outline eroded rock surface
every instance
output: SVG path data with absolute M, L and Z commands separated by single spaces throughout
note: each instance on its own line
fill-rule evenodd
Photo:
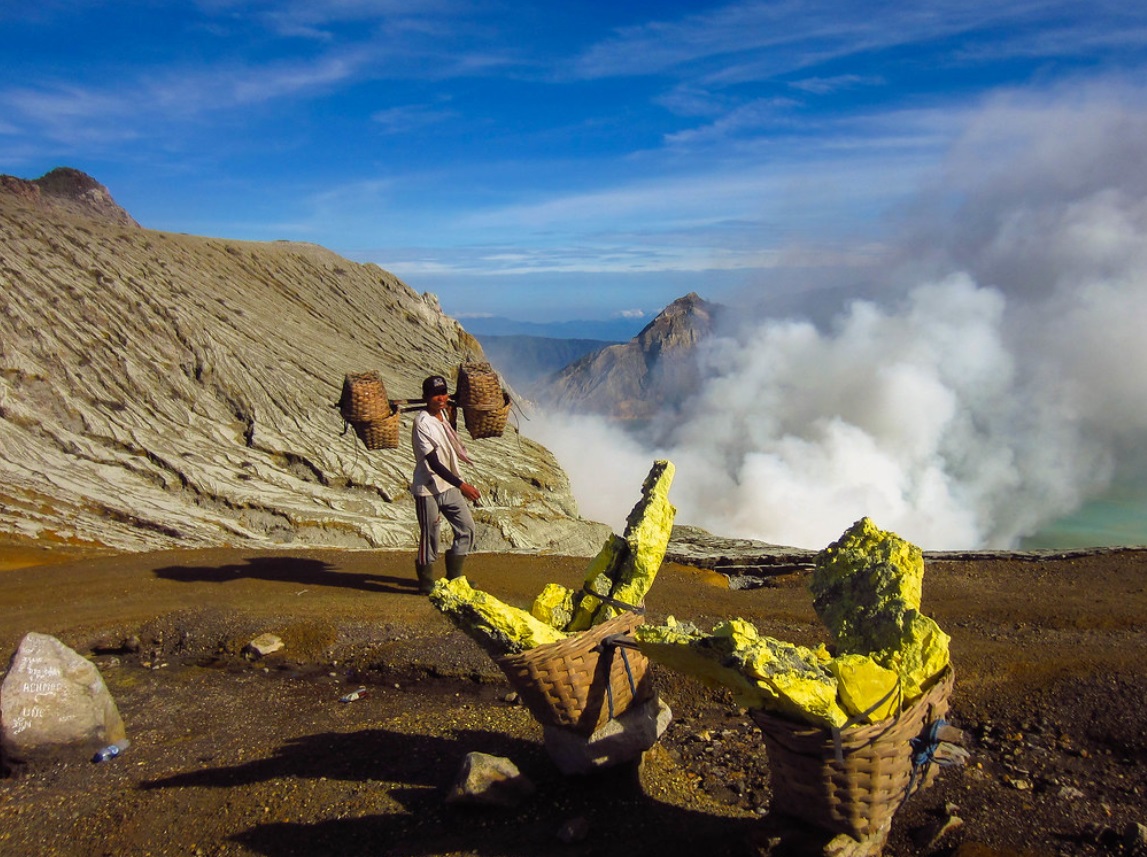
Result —
M 406 416 L 398 449 L 369 451 L 345 428 L 335 404 L 347 372 L 378 370 L 392 398 L 418 397 L 422 378 L 434 372 L 452 379 L 466 356 L 482 356 L 478 343 L 442 311 L 433 295 L 419 295 L 377 265 L 352 262 L 318 246 L 290 242 L 256 243 L 171 234 L 138 227 L 91 177 L 72 170 L 50 182 L 5 178 L 0 184 L 0 532 L 135 551 L 168 547 L 308 545 L 355 548 L 413 548 L 417 530 L 407 483 L 413 467 Z M 579 519 L 565 475 L 548 451 L 509 428 L 503 436 L 469 443 L 476 465 L 469 477 L 484 493 L 476 512 L 479 550 L 541 550 L 590 556 L 609 529 Z

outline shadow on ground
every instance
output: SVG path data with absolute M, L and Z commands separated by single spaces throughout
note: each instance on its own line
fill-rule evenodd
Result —
M 375 593 L 417 593 L 417 585 L 413 575 L 409 578 L 336 570 L 328 563 L 312 559 L 284 556 L 247 557 L 244 562 L 219 566 L 171 566 L 154 570 L 155 576 L 163 579 L 187 583 L 205 582 L 222 584 L 244 578 L 291 583 L 306 586 L 327 586 L 357 589 Z
M 759 823 L 753 819 L 722 818 L 661 803 L 645 793 L 636 763 L 620 766 L 588 776 L 563 777 L 538 743 L 517 739 L 498 732 L 463 730 L 448 738 L 405 734 L 381 728 L 346 734 L 329 733 L 307 736 L 288 742 L 268 758 L 228 767 L 206 769 L 142 783 L 140 789 L 226 788 L 287 779 L 356 781 L 379 792 L 378 802 L 392 811 L 362 815 L 360 807 L 348 818 L 257 824 L 232 836 L 232 840 L 257 853 L 275 857 L 324 854 L 411 857 L 448 854 L 501 855 L 533 855 L 557 853 L 571 857 L 696 854 L 702 842 L 706 857 L 745 854 L 745 843 Z M 537 793 L 517 809 L 449 805 L 443 802 L 467 752 L 475 751 L 510 757 L 537 786 Z M 558 832 L 575 821 L 586 832 L 583 841 L 562 842 Z

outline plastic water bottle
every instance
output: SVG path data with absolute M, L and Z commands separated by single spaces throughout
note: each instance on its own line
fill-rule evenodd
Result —
M 95 763 L 106 761 L 118 756 L 130 746 L 130 740 L 126 739 L 112 743 L 98 751 L 91 760 Z

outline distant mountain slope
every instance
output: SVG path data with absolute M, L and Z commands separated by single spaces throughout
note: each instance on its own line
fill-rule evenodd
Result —
M 416 530 L 413 504 L 406 487 L 414 464 L 409 447 L 410 416 L 405 418 L 400 449 L 368 452 L 344 427 L 334 404 L 347 371 L 378 370 L 392 398 L 418 397 L 422 378 L 433 371 L 452 377 L 464 357 L 482 355 L 481 346 L 428 295 L 421 296 L 374 264 L 358 265 L 314 244 L 241 242 L 158 232 L 140 228 L 91 177 L 72 171 L 34 182 L 0 178 L 0 532 L 130 549 L 214 545 L 298 545 L 413 548 Z M 504 437 L 470 442 L 476 465 L 472 480 L 485 492 L 476 514 L 480 550 L 542 549 L 585 555 L 597 550 L 608 528 L 578 519 L 566 477 L 548 451 L 510 428 Z
M 487 356 L 507 381 L 520 391 L 526 391 L 541 378 L 553 374 L 581 357 L 616 343 L 608 341 L 589 339 L 564 339 L 534 336 L 495 336 L 482 335 L 478 337 Z
M 664 407 L 676 404 L 696 390 L 700 379 L 696 363 L 696 345 L 711 333 L 722 308 L 691 293 L 672 303 L 629 342 L 610 346 L 581 358 L 536 386 L 538 398 L 563 409 L 595 413 L 625 419 L 647 419 Z

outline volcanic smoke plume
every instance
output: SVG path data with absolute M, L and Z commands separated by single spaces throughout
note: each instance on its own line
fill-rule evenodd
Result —
M 657 421 L 641 434 L 589 419 L 534 417 L 522 427 L 550 447 L 570 473 L 583 515 L 612 523 L 625 518 L 625 491 L 657 457 L 673 460 L 678 474 L 672 495 L 680 520 L 718 533 L 806 547 L 822 547 L 862 515 L 929 549 L 1006 548 L 1108 491 L 1141 482 L 1147 471 L 1147 339 L 1141 330 L 1147 315 L 1147 110 L 1136 92 L 1064 92 L 1037 103 L 999 99 L 971 116 L 934 186 L 923 190 L 887 244 L 878 276 L 843 302 L 840 289 L 809 291 L 800 312 L 761 316 L 710 338 L 698 352 L 705 382 L 679 418 Z M 854 270 L 840 272 L 840 283 L 857 281 Z

